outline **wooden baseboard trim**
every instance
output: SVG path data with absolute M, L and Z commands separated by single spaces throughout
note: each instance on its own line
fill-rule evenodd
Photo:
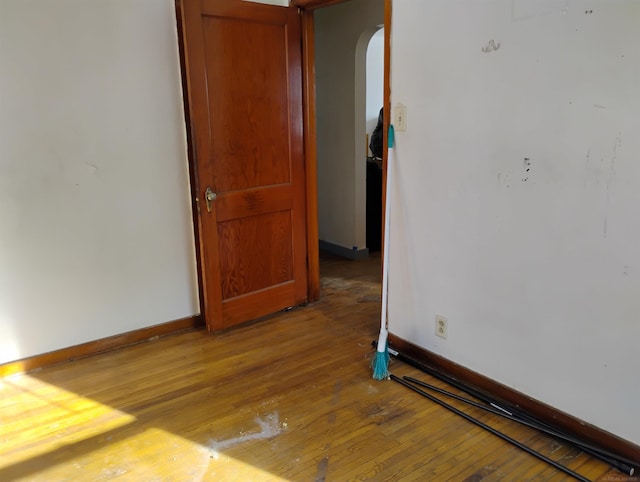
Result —
M 487 394 L 523 410 L 536 418 L 577 438 L 632 460 L 640 461 L 640 446 L 581 420 L 498 382 L 409 342 L 393 334 L 389 334 L 389 344 L 403 355 L 438 371 L 450 376 Z
M 0 377 L 26 372 L 83 358 L 168 335 L 204 326 L 201 314 L 135 330 L 128 332 L 45 353 L 6 363 L 0 365 Z

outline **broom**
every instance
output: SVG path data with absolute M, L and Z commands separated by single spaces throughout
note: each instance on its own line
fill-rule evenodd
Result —
M 387 319 L 388 266 L 389 262 L 390 209 L 390 195 L 391 177 L 393 170 L 392 160 L 393 156 L 394 137 L 394 130 L 393 125 L 389 125 L 388 130 L 388 148 L 385 193 L 385 208 L 384 212 L 385 218 L 384 228 L 383 261 L 382 297 L 381 308 L 381 324 L 375 357 L 372 362 L 373 374 L 373 378 L 377 380 L 389 379 L 388 365 L 389 361 Z

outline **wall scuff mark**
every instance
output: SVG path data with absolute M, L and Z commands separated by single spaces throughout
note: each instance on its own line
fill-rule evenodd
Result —
M 525 171 L 525 174 L 522 180 L 524 182 L 528 181 L 529 179 L 529 173 L 531 169 L 531 159 L 527 157 L 525 157 L 523 162 Z
M 613 147 L 613 152 L 610 165 L 609 174 L 606 185 L 606 196 L 605 215 L 604 219 L 603 234 L 605 240 L 607 238 L 608 220 L 608 216 L 610 200 L 610 188 L 613 183 L 615 179 L 616 171 L 615 164 L 617 157 L 617 152 L 618 148 L 621 144 L 621 138 L 622 137 L 618 136 L 615 141 Z
M 482 51 L 485 53 L 489 53 L 495 51 L 496 51 L 500 48 L 501 44 L 500 42 L 495 42 L 492 38 L 483 48 L 482 46 Z

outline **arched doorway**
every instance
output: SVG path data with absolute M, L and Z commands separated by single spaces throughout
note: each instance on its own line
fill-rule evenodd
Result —
M 315 11 L 315 55 L 316 115 L 318 182 L 318 227 L 320 243 L 322 248 L 348 258 L 359 259 L 368 256 L 366 237 L 366 178 L 368 147 L 367 136 L 367 51 L 372 39 L 384 21 L 384 0 L 353 0 Z M 379 85 L 383 82 L 385 61 L 381 58 Z

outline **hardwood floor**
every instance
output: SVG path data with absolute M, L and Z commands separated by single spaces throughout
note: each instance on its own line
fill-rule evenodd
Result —
M 0 379 L 0 481 L 20 480 L 39 481 L 179 481 L 240 480 L 343 481 L 350 480 L 481 481 L 567 480 L 567 476 L 392 381 L 372 381 L 370 363 L 373 352 L 370 343 L 378 334 L 380 295 L 379 260 L 348 261 L 322 256 L 322 293 L 320 301 L 215 335 L 200 330 L 184 333 L 39 371 Z M 496 417 L 451 403 L 593 480 L 630 480 L 601 463 L 536 432 Z M 414 376 L 439 386 L 443 384 L 396 360 L 390 365 L 394 374 Z

